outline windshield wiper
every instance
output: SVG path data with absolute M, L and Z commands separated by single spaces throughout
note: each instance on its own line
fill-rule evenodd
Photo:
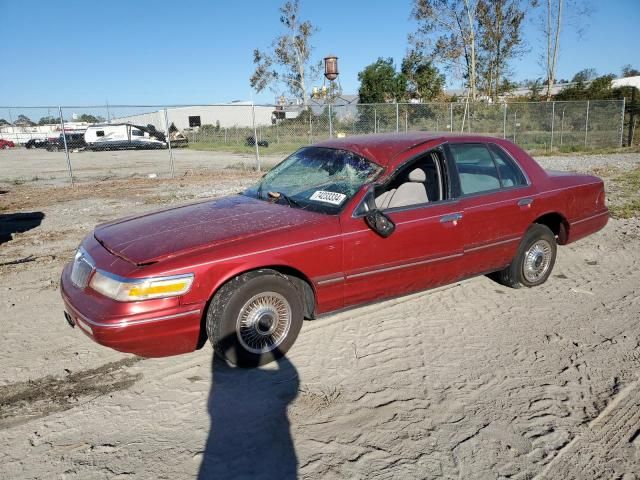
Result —
M 280 198 L 284 198 L 292 209 L 293 208 L 295 204 L 298 208 L 305 208 L 304 206 L 297 201 L 292 198 L 291 198 L 282 192 L 276 191 L 275 192 L 269 191 L 268 194 L 269 197 L 275 199 L 276 201 L 280 199 Z

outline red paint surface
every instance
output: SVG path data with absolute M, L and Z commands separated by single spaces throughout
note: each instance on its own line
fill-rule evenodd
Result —
M 101 225 L 82 244 L 99 268 L 124 277 L 139 278 L 194 272 L 195 280 L 191 290 L 182 297 L 126 303 L 111 300 L 87 288 L 82 291 L 70 283 L 70 265 L 63 270 L 61 288 L 67 312 L 78 321 L 81 329 L 97 342 L 116 349 L 145 356 L 166 356 L 191 351 L 196 348 L 207 303 L 221 285 L 238 274 L 262 267 L 287 268 L 311 283 L 315 294 L 315 313 L 320 314 L 346 307 L 442 285 L 474 275 L 500 269 L 509 264 L 527 227 L 542 215 L 553 213 L 562 216 L 567 233 L 566 244 L 603 228 L 609 216 L 603 202 L 603 183 L 599 178 L 585 175 L 547 172 L 520 148 L 505 140 L 477 136 L 410 133 L 398 135 L 375 135 L 323 141 L 318 146 L 351 150 L 383 166 L 384 170 L 377 182 L 381 184 L 400 166 L 419 154 L 444 143 L 467 142 L 491 142 L 503 146 L 520 165 L 530 179 L 531 185 L 428 204 L 387 214 L 396 224 L 396 231 L 386 240 L 369 229 L 362 218 L 353 218 L 353 211 L 367 191 L 367 185 L 351 199 L 339 215 L 332 216 L 295 209 L 238 195 L 165 210 Z M 194 312 L 186 316 L 121 327 L 123 321 L 137 321 Z M 464 217 L 456 223 L 440 223 L 441 216 L 460 212 Z M 103 325 L 89 331 L 83 318 Z M 525 198 L 533 199 L 531 206 L 519 206 L 518 201 Z

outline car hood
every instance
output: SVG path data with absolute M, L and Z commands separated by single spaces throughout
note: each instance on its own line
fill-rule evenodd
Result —
M 281 231 L 298 226 L 321 221 L 325 215 L 292 208 L 239 195 L 177 207 L 127 218 L 97 226 L 94 233 L 96 240 L 112 253 L 134 264 L 148 264 L 201 249 L 241 240 L 275 231 Z

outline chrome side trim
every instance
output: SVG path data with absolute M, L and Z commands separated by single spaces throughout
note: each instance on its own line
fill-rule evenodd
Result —
M 316 283 L 319 286 L 324 286 L 340 282 L 343 282 L 345 279 L 344 275 L 340 274 L 342 275 L 336 277 L 328 278 L 321 280 L 317 280 Z
M 113 323 L 98 322 L 87 318 L 83 315 L 77 314 L 80 321 L 84 322 L 93 327 L 110 328 L 121 328 L 136 325 L 144 324 L 159 321 L 169 320 L 193 314 L 200 313 L 202 309 L 197 309 L 186 312 L 158 317 L 138 320 L 123 320 Z
M 346 279 L 358 278 L 370 275 L 407 268 L 418 266 L 459 257 L 464 256 L 461 252 L 460 254 L 456 254 L 438 257 L 409 263 L 367 271 L 350 275 L 347 275 Z
M 505 244 L 512 243 L 518 241 L 520 241 L 520 237 L 515 237 L 513 238 L 481 245 L 465 249 L 465 253 L 470 252 L 472 252 Z
M 569 225 L 574 225 L 587 221 L 597 218 L 604 215 L 609 215 L 609 211 L 607 209 L 606 211 L 598 213 L 582 219 L 573 221 L 569 221 Z

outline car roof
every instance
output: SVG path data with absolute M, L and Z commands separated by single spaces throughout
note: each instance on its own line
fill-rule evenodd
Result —
M 348 150 L 364 157 L 384 167 L 394 166 L 394 161 L 399 155 L 425 143 L 440 143 L 454 139 L 458 141 L 480 142 L 493 141 L 502 143 L 502 139 L 479 135 L 461 134 L 446 132 L 419 132 L 369 134 L 331 139 L 314 144 L 313 146 Z

